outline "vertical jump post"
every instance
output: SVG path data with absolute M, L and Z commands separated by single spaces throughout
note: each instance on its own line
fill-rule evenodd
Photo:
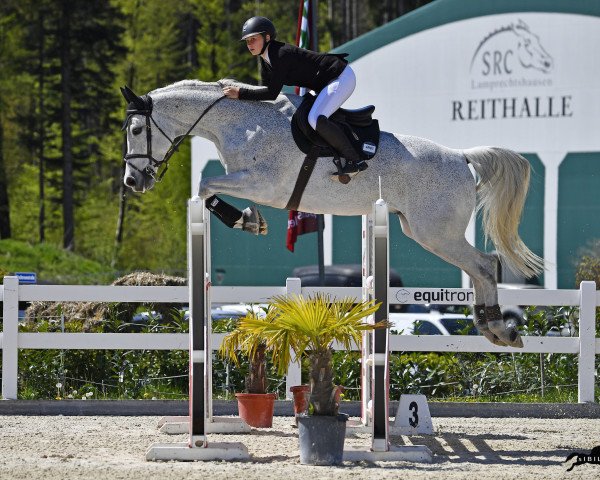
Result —
M 226 431 L 209 427 L 215 423 L 212 414 L 212 373 L 211 362 L 212 354 L 211 343 L 210 262 L 211 255 L 210 240 L 210 217 L 202 199 L 195 197 L 188 202 L 188 283 L 190 299 L 189 330 L 190 339 L 189 360 L 189 416 L 187 429 L 189 433 L 189 439 L 187 443 L 153 444 L 147 452 L 146 460 L 180 460 L 184 461 L 203 460 L 240 460 L 249 458 L 248 450 L 244 444 L 238 442 L 232 443 L 210 443 L 207 438 L 208 431 Z M 240 431 L 234 426 L 233 431 Z
M 389 329 L 374 329 L 364 334 L 362 349 L 362 424 L 370 428 L 371 444 L 368 448 L 356 448 L 348 447 L 344 452 L 344 460 L 355 461 L 398 461 L 431 462 L 432 458 L 431 451 L 425 446 L 400 446 L 390 445 L 389 438 Z M 374 323 L 387 319 L 389 310 L 389 221 L 388 206 L 381 198 L 374 203 L 372 214 L 363 216 L 362 231 L 362 256 L 363 300 L 375 300 L 382 305 L 367 321 Z

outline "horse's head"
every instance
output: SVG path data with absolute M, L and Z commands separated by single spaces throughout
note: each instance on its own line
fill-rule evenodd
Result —
M 120 89 L 128 104 L 126 118 L 122 128 L 127 134 L 127 151 L 123 158 L 126 163 L 124 183 L 137 192 L 144 192 L 153 187 L 155 183 L 161 181 L 168 167 L 168 162 L 183 140 L 197 127 L 204 116 L 221 100 L 226 98 L 222 93 L 220 84 L 210 84 L 194 81 L 182 81 L 165 88 L 151 92 L 156 98 L 156 105 L 160 105 L 159 112 L 153 112 L 154 108 L 153 98 L 149 94 L 139 97 L 127 86 Z M 186 103 L 185 96 L 189 105 L 188 111 L 193 115 L 201 112 L 195 121 L 180 117 L 184 108 L 180 108 L 180 103 Z M 191 89 L 198 93 L 196 101 L 191 100 L 192 94 L 181 95 L 181 90 Z M 213 95 L 218 91 L 218 96 Z M 180 92 L 178 97 L 176 91 Z
M 531 32 L 528 25 L 520 19 L 518 24 L 514 26 L 513 31 L 519 37 L 518 52 L 520 63 L 526 68 L 534 68 L 548 74 L 553 68 L 553 59 L 545 50 L 541 44 L 538 36 Z
M 128 87 L 121 87 L 121 92 L 128 103 L 125 120 L 122 129 L 126 131 L 127 143 L 127 151 L 124 157 L 126 165 L 123 183 L 137 192 L 144 192 L 152 188 L 156 181 L 160 181 L 168 165 L 168 159 L 174 151 L 174 143 L 169 137 L 157 124 L 152 115 L 153 111 L 153 103 L 150 95 L 138 96 Z M 156 134 L 153 136 L 153 126 Z

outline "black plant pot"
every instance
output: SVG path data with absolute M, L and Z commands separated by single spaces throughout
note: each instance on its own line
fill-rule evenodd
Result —
M 336 416 L 319 416 L 315 415 L 301 416 L 297 417 L 300 451 L 300 463 L 310 465 L 342 465 L 346 427 L 346 423 L 348 419 L 348 415 L 344 414 L 339 414 Z

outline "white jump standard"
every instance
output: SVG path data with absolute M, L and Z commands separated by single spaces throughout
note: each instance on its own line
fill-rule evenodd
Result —
M 212 415 L 211 334 L 210 273 L 210 218 L 201 199 L 195 197 L 188 202 L 188 271 L 190 303 L 189 330 L 190 339 L 189 406 L 189 439 L 187 443 L 154 444 L 147 450 L 146 460 L 179 460 L 183 461 L 234 460 L 249 459 L 247 447 L 241 443 L 210 443 L 206 434 L 220 430 L 209 426 L 215 423 Z M 227 426 L 234 431 L 240 431 L 236 423 L 242 423 L 236 420 L 234 424 L 227 422 Z
M 362 423 L 370 428 L 371 436 L 371 445 L 367 448 L 346 447 L 344 454 L 344 461 L 399 461 L 432 462 L 432 452 L 425 446 L 392 446 L 389 441 L 389 328 L 366 332 L 363 340 L 362 363 Z M 372 215 L 363 216 L 362 238 L 363 242 L 363 300 L 376 300 L 383 303 L 370 321 L 374 323 L 387 319 L 389 310 L 388 292 L 389 288 L 389 221 L 387 204 L 380 198 L 374 205 Z

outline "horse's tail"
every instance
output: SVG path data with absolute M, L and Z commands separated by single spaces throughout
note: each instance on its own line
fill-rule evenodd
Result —
M 462 151 L 467 160 L 474 168 L 479 177 L 477 188 L 477 211 L 481 210 L 483 227 L 486 242 L 491 239 L 501 257 L 503 257 L 510 269 L 528 278 L 543 272 L 543 260 L 528 249 L 519 236 L 518 229 L 529 185 L 530 173 L 530 166 L 528 161 L 522 156 L 511 150 L 493 147 L 477 147 Z

